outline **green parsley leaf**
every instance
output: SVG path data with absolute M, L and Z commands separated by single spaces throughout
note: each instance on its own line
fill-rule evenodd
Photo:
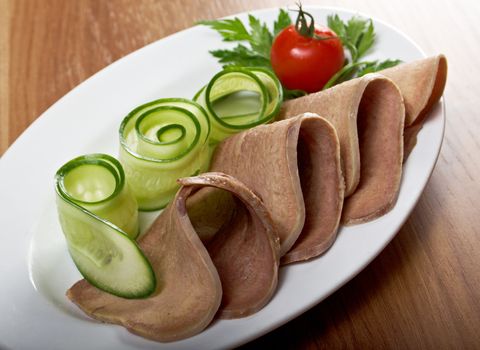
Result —
M 281 8 L 277 19 L 274 23 L 274 27 L 273 36 L 276 37 L 281 31 L 293 23 L 287 11 Z
M 209 51 L 213 56 L 219 59 L 219 63 L 221 63 L 224 68 L 228 66 L 258 67 L 262 67 L 271 68 L 270 60 L 258 54 L 252 50 L 243 45 L 239 44 L 233 49 L 217 50 Z
M 249 24 L 249 31 L 245 26 L 240 19 L 236 17 L 232 19 L 205 21 L 197 22 L 199 24 L 208 26 L 217 31 L 222 37 L 224 41 L 239 41 L 247 42 L 250 47 L 240 44 L 236 47 L 232 49 L 218 50 L 211 51 L 212 55 L 217 58 L 224 67 L 233 65 L 242 66 L 257 66 L 271 68 L 270 61 L 270 52 L 274 36 L 285 27 L 292 23 L 287 11 L 281 9 L 277 19 L 274 24 L 274 33 L 272 34 L 265 23 L 261 23 L 259 19 L 251 15 L 248 16 Z
M 333 30 L 342 41 L 345 40 L 341 38 L 346 38 L 346 30 L 345 25 L 342 20 L 341 20 L 337 14 L 333 15 L 329 15 L 327 18 L 327 24 L 329 28 Z
M 341 40 L 343 45 L 348 49 L 353 60 L 355 60 L 357 56 L 357 49 L 354 43 L 350 40 L 349 35 L 347 32 L 347 25 L 341 20 L 337 14 L 333 15 L 327 16 L 327 23 L 328 27 L 334 31 Z
M 272 35 L 268 29 L 265 23 L 263 25 L 258 19 L 251 15 L 249 15 L 249 24 L 251 28 L 250 40 L 249 40 L 253 51 L 268 59 L 270 58 L 270 50 L 272 45 L 273 39 Z
M 357 49 L 358 58 L 359 58 L 363 57 L 368 50 L 372 47 L 375 41 L 375 35 L 374 28 L 372 20 L 369 20 L 369 23 L 367 28 L 362 33 L 360 37 L 358 42 Z
M 238 17 L 233 19 L 218 20 L 206 21 L 201 21 L 197 23 L 199 24 L 209 26 L 220 33 L 224 41 L 237 41 L 250 40 L 250 35 L 240 19 Z
M 356 16 L 350 18 L 346 24 L 341 20 L 337 14 L 326 17 L 328 26 L 334 31 L 341 40 L 343 45 L 349 50 L 353 63 L 357 62 L 373 46 L 375 39 L 374 27 L 372 20 L 366 19 Z
M 348 20 L 346 27 L 346 37 L 348 41 L 352 43 L 355 47 L 358 47 L 358 44 L 360 40 L 360 38 L 364 32 L 366 28 L 367 20 L 365 20 L 359 17 L 355 16 Z

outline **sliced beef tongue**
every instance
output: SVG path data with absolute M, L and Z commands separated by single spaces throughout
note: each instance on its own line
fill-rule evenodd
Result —
M 445 87 L 447 76 L 447 61 L 445 56 L 441 54 L 436 56 L 433 56 L 402 64 L 380 71 L 379 73 L 389 78 L 396 83 L 403 95 L 405 102 L 406 115 L 405 126 L 409 126 L 425 119 L 429 111 L 442 95 Z
M 404 98 L 406 115 L 405 126 L 406 127 L 404 137 L 405 141 L 404 158 L 406 158 L 416 144 L 416 136 L 420 130 L 429 112 L 442 96 L 446 84 L 447 74 L 447 61 L 445 56 L 441 54 L 439 55 L 430 57 L 403 64 L 378 72 L 386 76 L 396 83 L 400 90 Z
M 258 127 L 248 130 L 224 140 L 216 149 L 211 166 L 212 171 L 221 171 L 237 178 L 258 194 L 269 211 L 280 239 L 282 262 L 286 263 L 308 259 L 321 254 L 328 249 L 335 239 L 342 209 L 344 184 L 340 164 L 340 154 L 337 134 L 330 123 L 317 115 L 308 113 L 290 119 Z
M 218 219 L 217 232 L 206 244 L 208 251 L 221 279 L 223 291 L 223 297 L 221 306 L 218 312 L 218 318 L 235 318 L 247 316 L 254 313 L 260 309 L 271 299 L 277 286 L 280 249 L 279 239 L 267 209 L 258 197 L 242 183 L 231 176 L 220 173 L 209 173 L 195 177 L 180 179 L 179 182 L 184 186 L 202 187 L 196 195 L 203 200 L 200 203 L 203 216 L 212 218 L 218 211 L 218 207 L 223 207 L 219 213 L 229 213 Z M 196 221 L 200 216 L 197 208 L 196 215 L 191 217 L 194 227 L 200 231 L 206 231 L 201 227 L 206 223 L 211 229 L 212 225 L 203 220 Z M 216 205 L 203 205 L 209 201 L 205 197 L 213 196 L 216 200 Z M 229 192 L 231 196 L 219 192 Z M 214 187 L 214 191 L 210 191 L 210 187 Z M 206 196 L 200 192 L 206 192 Z
M 341 171 L 340 148 L 338 137 L 334 127 L 326 120 L 308 112 L 296 120 L 300 127 L 297 144 L 297 162 L 306 213 L 305 222 L 300 235 L 292 247 L 282 258 L 281 262 L 284 264 L 311 259 L 324 253 L 335 241 L 341 216 L 344 196 L 344 179 Z
M 332 123 L 339 137 L 343 171 L 346 186 L 345 193 L 346 198 L 342 219 L 345 224 L 359 223 L 371 220 L 387 212 L 395 202 L 399 189 L 402 170 L 403 148 L 403 131 L 405 115 L 402 96 L 396 85 L 389 79 L 378 74 L 370 74 L 363 77 L 345 82 L 330 89 L 293 100 L 284 103 L 279 118 L 284 119 L 292 118 L 300 113 L 311 112 L 317 113 Z

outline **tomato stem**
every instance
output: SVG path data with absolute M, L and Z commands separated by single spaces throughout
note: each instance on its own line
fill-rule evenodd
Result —
M 336 37 L 325 36 L 325 37 L 317 35 L 315 32 L 314 17 L 309 13 L 302 10 L 302 5 L 299 1 L 297 4 L 299 10 L 291 10 L 298 12 L 298 15 L 295 24 L 295 28 L 298 33 L 304 37 L 308 38 L 312 38 L 318 40 L 326 40 L 331 39 Z M 307 17 L 309 18 L 309 22 L 307 21 Z

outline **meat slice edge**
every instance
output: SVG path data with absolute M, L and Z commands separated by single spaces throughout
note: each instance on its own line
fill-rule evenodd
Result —
M 404 109 L 403 100 L 397 86 L 388 79 L 371 78 L 368 82 L 363 93 L 358 109 L 357 120 L 357 127 L 359 142 L 361 162 L 359 183 L 354 193 L 346 199 L 342 216 L 342 223 L 349 225 L 370 221 L 381 216 L 390 210 L 394 206 L 399 192 L 402 173 L 403 153 Z
M 351 80 L 321 92 L 286 102 L 282 107 L 280 118 L 287 119 L 295 116 L 299 113 L 312 112 L 321 115 L 331 122 L 335 128 L 339 138 L 343 172 L 346 185 L 344 211 L 342 222 L 346 224 L 360 223 L 372 220 L 388 211 L 393 205 L 399 189 L 402 170 L 401 164 L 403 157 L 403 126 L 405 116 L 402 97 L 399 90 L 391 80 L 378 74 L 370 74 L 360 78 Z M 395 165 L 388 169 L 390 176 L 385 177 L 381 170 L 388 165 Z M 379 185 L 376 192 L 375 182 Z M 384 148 L 390 152 L 383 152 Z M 379 162 L 383 158 L 385 163 Z
M 234 204 L 234 206 L 216 234 L 207 242 L 207 249 L 218 272 L 222 283 L 223 293 L 222 303 L 218 312 L 217 316 L 221 318 L 237 318 L 251 315 L 265 306 L 274 294 L 278 281 L 278 275 L 280 244 L 268 211 L 258 197 L 242 183 L 233 177 L 220 173 L 209 173 L 195 177 L 178 180 L 184 186 L 211 186 L 219 190 L 227 190 L 235 196 L 235 202 L 223 195 L 214 195 L 214 198 L 224 200 L 215 206 L 204 207 L 204 212 L 207 217 L 213 217 L 212 211 L 216 211 L 219 206 L 228 206 Z M 200 231 L 203 220 L 194 224 Z M 212 190 L 206 193 L 212 196 Z M 203 187 L 200 191 L 210 189 Z
M 300 235 L 294 245 L 282 258 L 281 263 L 286 264 L 310 259 L 320 255 L 330 248 L 336 238 L 343 206 L 344 192 L 344 181 L 341 169 L 340 152 L 340 146 L 337 134 L 334 128 L 328 121 L 313 114 L 305 114 L 300 120 L 301 125 L 298 140 L 297 153 L 298 165 L 306 211 L 305 223 Z
M 312 113 L 306 113 L 297 117 L 267 125 L 260 126 L 233 136 L 221 143 L 216 150 L 212 163 L 212 170 L 225 172 L 240 179 L 260 197 L 269 211 L 280 238 L 282 263 L 287 263 L 309 259 L 319 255 L 329 248 L 335 239 L 343 203 L 344 185 L 341 169 L 339 141 L 335 129 L 328 121 Z
M 448 66 L 446 57 L 442 54 L 430 57 L 403 64 L 380 71 L 379 73 L 389 78 L 397 84 L 404 98 L 406 114 L 404 138 L 404 162 L 415 146 L 418 132 L 420 131 L 433 106 L 438 102 L 443 94 L 445 87 L 447 78 Z
M 284 255 L 296 241 L 303 227 L 305 219 L 305 210 L 297 165 L 297 142 L 300 125 L 295 119 L 266 125 L 258 126 L 230 137 L 219 144 L 214 154 L 211 165 L 211 171 L 219 171 L 233 176 L 241 181 L 256 194 L 260 197 L 269 212 L 280 240 L 280 256 Z

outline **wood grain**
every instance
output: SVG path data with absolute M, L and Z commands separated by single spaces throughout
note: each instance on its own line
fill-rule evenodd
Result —
M 316 349 L 321 348 L 426 348 L 431 349 L 480 348 L 480 208 L 480 186 L 477 178 L 480 171 L 480 126 L 478 115 L 480 84 L 480 67 L 477 62 L 480 55 L 478 20 L 480 16 L 480 1 L 423 0 L 363 1 L 304 1 L 305 4 L 333 5 L 363 12 L 392 24 L 412 38 L 429 54 L 445 53 L 449 61 L 449 76 L 446 89 L 447 125 L 444 143 L 436 168 L 416 208 L 391 244 L 359 275 L 322 303 L 286 325 L 247 345 L 245 349 L 266 348 Z M 75 86 L 99 70 L 121 57 L 151 42 L 192 25 L 198 20 L 218 17 L 258 8 L 293 5 L 293 1 L 258 0 L 238 1 L 181 1 L 13 0 L 0 0 L 0 155 L 48 107 Z
M 9 136 L 9 104 L 10 100 L 8 97 L 8 85 L 9 81 L 8 77 L 9 71 L 10 47 L 9 32 L 10 34 L 10 3 L 5 0 L 0 0 L 0 77 L 0 155 L 7 149 L 10 143 Z

